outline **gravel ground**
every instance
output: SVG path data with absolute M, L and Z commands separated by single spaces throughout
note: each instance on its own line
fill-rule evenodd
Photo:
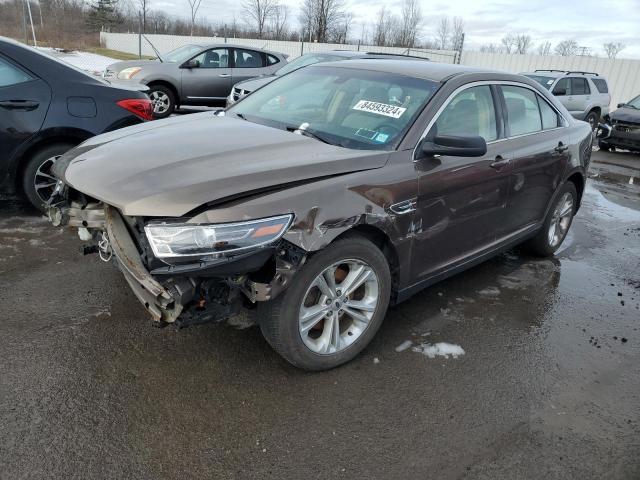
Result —
M 598 163 L 566 243 L 554 259 L 532 259 L 516 249 L 435 286 L 391 309 L 378 336 L 359 358 L 342 368 L 319 374 L 304 373 L 288 365 L 267 346 L 256 329 L 242 319 L 179 330 L 154 328 L 117 270 L 93 257 L 81 257 L 74 233 L 55 229 L 17 200 L 3 199 L 0 208 L 0 381 L 0 479 L 50 479 L 343 478 L 394 479 L 406 478 L 471 479 L 640 479 L 640 191 L 627 168 L 617 170 Z M 446 359 L 430 348 L 440 341 L 461 347 Z M 640 156 L 625 156 L 631 167 L 640 166 Z M 595 161 L 610 157 L 594 152 Z

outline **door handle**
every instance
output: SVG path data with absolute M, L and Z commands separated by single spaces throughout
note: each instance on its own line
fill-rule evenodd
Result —
M 559 142 L 558 146 L 553 150 L 558 153 L 562 153 L 568 150 L 569 146 L 562 143 L 564 142 Z
M 30 111 L 34 110 L 39 107 L 39 102 L 24 100 L 7 100 L 5 101 L 0 101 L 0 108 L 3 108 L 7 110 L 21 110 Z
M 497 156 L 494 161 L 490 165 L 491 168 L 498 170 L 502 169 L 504 166 L 508 165 L 510 161 L 509 159 L 505 159 L 501 156 Z
M 228 77 L 231 75 L 227 73 L 223 73 L 218 75 L 220 76 L 218 77 Z

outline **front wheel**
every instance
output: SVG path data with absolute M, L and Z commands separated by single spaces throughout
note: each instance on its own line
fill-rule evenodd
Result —
M 577 192 L 575 186 L 572 182 L 567 182 L 562 187 L 548 213 L 544 223 L 540 231 L 525 245 L 535 254 L 541 256 L 552 256 L 560 246 L 564 240 L 572 223 L 573 218 L 575 214 L 577 205 Z
M 391 277 L 388 263 L 383 253 L 372 243 L 362 237 L 349 237 L 337 241 L 312 256 L 298 272 L 289 288 L 274 300 L 258 304 L 258 317 L 261 330 L 268 343 L 282 356 L 293 365 L 303 369 L 316 371 L 331 369 L 349 361 L 367 346 L 381 325 L 388 307 L 391 288 Z
M 154 118 L 159 119 L 165 118 L 169 116 L 174 112 L 176 105 L 176 101 L 175 96 L 171 89 L 162 85 L 154 85 L 150 87 L 148 95 L 152 103 L 153 109 L 153 114 Z

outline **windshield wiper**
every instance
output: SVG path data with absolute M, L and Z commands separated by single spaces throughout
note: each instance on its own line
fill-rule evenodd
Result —
M 330 141 L 314 132 L 307 129 L 303 129 L 298 127 L 286 125 L 286 130 L 290 132 L 297 133 L 304 135 L 330 145 L 335 145 L 331 142 Z

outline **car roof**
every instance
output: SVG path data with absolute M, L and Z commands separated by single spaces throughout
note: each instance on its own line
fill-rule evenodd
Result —
M 536 75 L 548 77 L 553 78 L 558 78 L 568 76 L 579 76 L 592 78 L 597 77 L 606 80 L 606 78 L 595 72 L 579 71 L 562 70 L 550 69 L 537 69 L 532 72 L 522 72 L 521 75 Z
M 310 65 L 306 68 L 326 67 L 329 66 L 341 68 L 350 68 L 391 73 L 425 79 L 439 82 L 447 79 L 453 76 L 470 73 L 504 73 L 488 69 L 451 64 L 425 61 L 426 62 L 418 62 L 413 60 L 391 59 L 363 59 L 359 60 L 348 60 L 337 62 L 327 62 Z
M 269 50 L 262 48 L 244 45 L 235 44 L 231 43 L 218 43 L 196 44 L 192 44 L 193 45 L 200 47 L 203 49 L 216 48 L 234 48 L 250 50 L 258 51 L 273 54 L 285 57 L 287 56 L 281 53 Z

